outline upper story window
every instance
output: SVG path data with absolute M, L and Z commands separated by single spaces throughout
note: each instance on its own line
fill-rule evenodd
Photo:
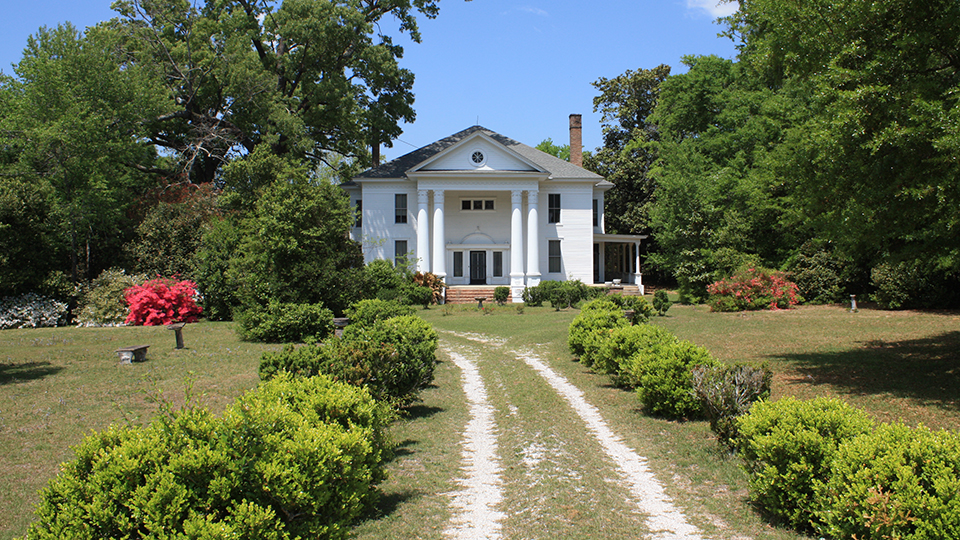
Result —
M 354 223 L 355 228 L 362 228 L 362 200 L 356 200 L 355 213 L 355 225 Z
M 407 213 L 407 194 L 395 194 L 395 223 L 404 224 L 408 222 Z
M 592 208 L 593 224 L 594 228 L 599 226 L 599 199 L 593 199 L 592 204 L 593 204 Z
M 461 199 L 461 211 L 495 211 L 495 199 Z
M 560 223 L 560 212 L 561 202 L 560 194 L 548 194 L 548 223 Z

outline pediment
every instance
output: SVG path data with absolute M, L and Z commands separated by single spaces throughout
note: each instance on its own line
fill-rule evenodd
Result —
M 441 152 L 410 170 L 409 173 L 424 172 L 474 172 L 478 173 L 517 172 L 546 173 L 546 171 L 518 153 L 482 133 L 477 133 Z

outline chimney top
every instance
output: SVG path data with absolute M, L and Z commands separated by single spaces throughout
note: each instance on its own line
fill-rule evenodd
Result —
M 579 167 L 582 167 L 582 114 L 570 114 L 569 119 L 570 143 L 570 163 Z

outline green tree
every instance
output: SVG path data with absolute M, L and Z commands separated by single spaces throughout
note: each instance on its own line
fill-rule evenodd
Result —
M 240 300 L 244 307 L 265 306 L 271 301 L 304 304 L 320 303 L 339 315 L 353 302 L 360 299 L 362 291 L 363 257 L 360 245 L 348 237 L 355 218 L 346 193 L 340 188 L 325 180 L 310 181 L 305 169 L 290 169 L 287 176 L 279 179 L 264 190 L 251 217 L 247 219 L 239 248 L 239 254 L 229 265 L 233 281 L 239 285 Z
M 601 92 L 594 100 L 594 111 L 602 112 L 604 146 L 584 159 L 585 167 L 613 182 L 616 186 L 605 194 L 606 231 L 621 234 L 644 234 L 649 232 L 648 208 L 655 186 L 648 173 L 655 159 L 649 144 L 657 139 L 657 129 L 648 120 L 656 105 L 660 90 L 660 84 L 669 76 L 670 66 L 660 65 L 653 69 L 630 70 L 612 79 L 601 78 L 592 84 Z
M 791 111 L 801 102 L 785 90 L 778 93 L 761 86 L 743 72 L 740 64 L 713 56 L 699 57 L 684 57 L 689 72 L 671 77 L 662 83 L 658 105 L 650 120 L 659 127 L 659 140 L 652 144 L 658 155 L 657 167 L 650 173 L 657 183 L 655 202 L 651 205 L 650 216 L 660 251 L 651 255 L 651 260 L 678 280 L 683 301 L 704 300 L 708 284 L 728 276 L 747 264 L 780 267 L 790 254 L 803 231 L 790 212 L 790 188 L 778 180 L 770 166 L 781 158 L 776 152 L 790 123 Z
M 4 176 L 32 185 L 47 196 L 46 204 L 52 230 L 59 232 L 59 237 L 51 240 L 50 253 L 67 257 L 59 268 L 69 268 L 74 282 L 97 275 L 102 269 L 117 263 L 123 240 L 130 237 L 134 224 L 128 217 L 128 209 L 152 181 L 139 171 L 151 168 L 156 159 L 154 150 L 142 142 L 142 115 L 159 109 L 162 100 L 140 68 L 120 63 L 110 54 L 102 33 L 95 30 L 81 36 L 69 23 L 53 29 L 42 28 L 29 39 L 23 58 L 14 69 L 20 80 L 7 79 L 4 85 L 6 98 L 0 118 L 0 147 L 4 148 L 5 157 L 0 162 Z
M 246 154 L 265 143 L 273 153 L 316 162 L 323 161 L 328 152 L 367 160 L 369 144 L 387 143 L 400 134 L 400 121 L 413 122 L 413 74 L 397 64 L 404 50 L 380 29 L 387 20 L 398 20 L 400 32 L 408 32 L 415 43 L 420 41 L 415 12 L 433 19 L 438 10 L 435 0 L 292 0 L 255 2 L 248 0 L 208 0 L 197 5 L 180 0 L 121 0 L 113 4 L 121 16 L 108 24 L 120 51 L 133 64 L 153 68 L 175 105 L 159 114 L 145 117 L 153 144 L 176 153 L 193 180 L 201 183 L 216 179 L 221 167 L 234 156 Z
M 960 85 L 960 3 L 948 0 L 894 0 L 886 2 L 822 0 L 800 4 L 758 0 L 742 4 L 740 12 L 728 20 L 730 34 L 741 39 L 741 59 L 762 79 L 775 88 L 804 84 L 811 98 L 806 117 L 789 131 L 778 175 L 796 185 L 796 199 L 800 210 L 825 237 L 866 264 L 906 260 L 924 261 L 929 272 L 960 273 L 960 213 L 960 185 L 958 181 L 960 109 L 956 98 Z
M 566 161 L 570 160 L 570 145 L 556 145 L 552 140 L 552 138 L 547 138 L 539 143 L 536 147 L 536 149 Z

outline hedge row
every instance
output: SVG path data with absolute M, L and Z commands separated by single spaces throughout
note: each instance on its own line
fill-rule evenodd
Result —
M 737 447 L 750 475 L 751 498 L 762 510 L 800 530 L 836 538 L 929 540 L 960 537 L 960 433 L 943 431 L 932 431 L 922 426 L 913 428 L 897 424 L 874 425 L 864 412 L 836 399 L 820 398 L 808 401 L 784 398 L 774 402 L 758 402 L 738 422 L 740 431 Z
M 374 400 L 367 391 L 323 377 L 297 378 L 283 374 L 241 397 L 218 418 L 204 409 L 186 409 L 141 427 L 114 427 L 87 437 L 75 450 L 75 459 L 63 465 L 61 473 L 41 493 L 42 499 L 26 538 L 31 540 L 71 538 L 227 538 L 256 539 L 345 538 L 353 521 L 376 499 L 376 485 L 384 479 L 384 462 L 391 450 L 384 433 L 394 414 L 391 408 Z
M 635 311 L 634 322 L 644 323 L 656 312 L 643 298 L 610 296 L 588 302 L 570 325 L 568 343 L 571 351 L 584 364 L 598 372 L 612 375 L 619 384 L 634 388 L 642 405 L 647 412 L 669 418 L 688 418 L 702 415 L 702 407 L 692 389 L 692 370 L 698 366 L 712 366 L 720 364 L 704 349 L 678 339 L 667 331 L 655 326 L 644 324 L 631 325 L 623 315 L 626 305 Z

